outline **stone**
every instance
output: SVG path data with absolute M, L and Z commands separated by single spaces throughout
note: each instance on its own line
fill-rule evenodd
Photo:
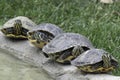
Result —
M 97 79 L 102 80 L 120 80 L 120 77 L 119 76 L 115 76 L 107 74 L 93 74 L 95 75 L 91 74 L 87 74 L 85 77 L 90 79 L 88 80 L 99 80 Z
M 99 80 L 120 80 L 120 77 L 115 76 L 107 74 L 82 74 L 75 66 L 69 65 L 65 65 L 59 64 L 43 56 L 42 51 L 40 49 L 33 46 L 30 46 L 30 44 L 28 40 L 19 40 L 6 38 L 0 31 L 0 50 L 1 52 L 10 54 L 24 61 L 25 62 L 27 62 L 32 65 L 42 68 L 51 76 L 56 80 L 98 80 L 99 77 Z
M 116 1 L 119 1 L 117 0 L 100 0 L 101 3 L 112 3 Z

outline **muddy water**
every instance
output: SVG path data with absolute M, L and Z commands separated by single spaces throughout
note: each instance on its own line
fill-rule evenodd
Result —
M 54 80 L 50 77 L 48 77 L 50 76 L 46 74 L 46 72 L 41 69 L 30 65 L 12 56 L 5 53 L 0 52 L 0 80 Z

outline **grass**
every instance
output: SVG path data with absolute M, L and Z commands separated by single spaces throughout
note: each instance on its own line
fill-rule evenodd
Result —
M 28 17 L 38 24 L 44 22 L 49 22 L 57 25 L 61 27 L 64 31 L 69 32 L 73 32 L 82 34 L 89 38 L 92 42 L 95 47 L 104 49 L 109 52 L 116 58 L 117 58 L 120 64 L 120 7 L 119 3 L 109 4 L 103 4 L 99 3 L 94 0 L 0 0 L 0 25 L 4 24 L 5 22 L 11 18 L 22 15 Z M 120 68 L 117 68 L 119 69 L 113 71 L 112 74 L 120 76 Z

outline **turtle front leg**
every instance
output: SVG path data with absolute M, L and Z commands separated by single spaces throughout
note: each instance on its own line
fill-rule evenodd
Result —
M 57 62 L 67 64 L 65 63 L 70 64 L 70 61 L 77 57 L 78 55 L 84 52 L 84 50 L 81 46 L 77 45 L 79 46 L 76 46 L 72 49 L 74 50 L 66 50 L 65 53 L 64 51 L 62 55 L 59 55 L 61 56 L 56 59 Z
M 59 56 L 56 60 L 57 62 L 65 64 L 70 64 L 70 61 L 74 59 L 74 56 L 71 55 L 71 51 L 66 51 L 64 52 L 63 53 L 63 54 Z
M 78 45 L 74 47 L 72 51 L 72 55 L 75 57 L 76 57 L 85 51 L 84 50 L 81 46 L 80 46 Z

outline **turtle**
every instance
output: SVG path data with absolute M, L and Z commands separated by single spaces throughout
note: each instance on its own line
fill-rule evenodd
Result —
M 85 51 L 90 50 L 88 49 L 92 49 L 94 48 L 91 42 L 90 40 L 89 42 L 89 39 L 82 35 L 77 33 L 64 33 L 60 34 L 54 38 L 51 42 L 44 46 L 42 50 L 44 55 L 52 60 L 62 64 L 70 64 L 70 61 L 77 57 L 77 56 Z
M 63 33 L 63 30 L 61 28 L 54 24 L 50 23 L 42 23 L 38 25 L 37 24 L 36 29 L 35 27 L 32 31 L 31 29 L 27 34 L 28 34 L 28 39 L 31 43 L 32 44 L 37 47 L 39 48 L 43 48 L 46 44 L 50 42 L 53 38 L 59 34 Z
M 88 50 L 80 55 L 75 59 L 71 61 L 71 64 L 75 66 L 83 72 L 88 73 L 105 73 L 109 72 L 114 69 L 118 67 L 118 61 L 108 52 L 102 49 L 92 49 Z
M 36 26 L 36 24 L 28 18 L 24 16 L 19 16 L 14 18 L 13 18 L 9 20 L 4 24 L 2 29 L 1 30 L 2 33 L 5 34 L 6 37 L 20 39 L 27 39 L 27 32 L 32 29 Z

